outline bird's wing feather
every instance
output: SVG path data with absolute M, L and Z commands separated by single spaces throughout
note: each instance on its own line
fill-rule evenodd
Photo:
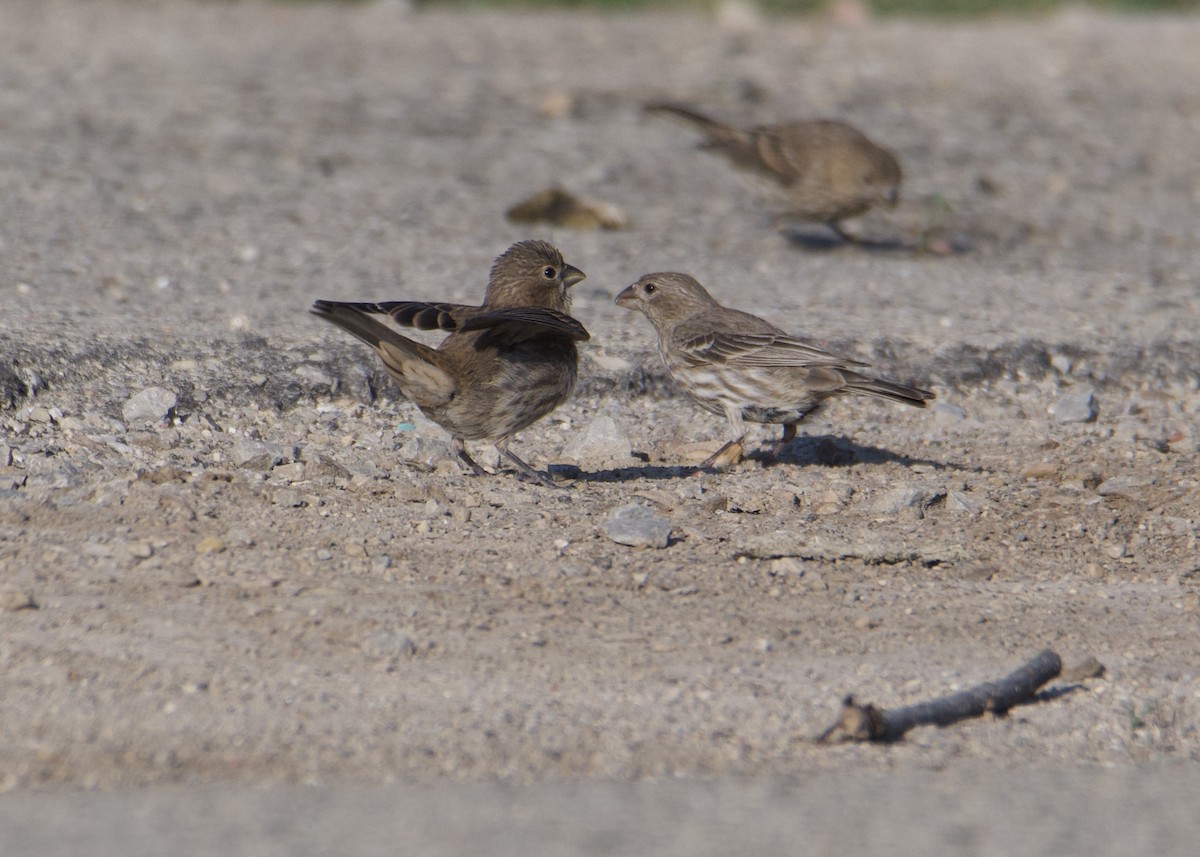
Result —
M 786 184 L 793 182 L 809 168 L 810 154 L 809 150 L 790 145 L 776 129 L 768 128 L 753 129 L 750 133 L 754 154 L 758 157 L 755 166 Z
M 689 361 L 695 364 L 711 362 L 750 367 L 774 368 L 823 366 L 837 368 L 867 365 L 861 362 L 836 356 L 822 349 L 790 336 L 770 333 L 744 333 L 711 332 L 691 337 L 680 344 Z
M 591 337 L 582 324 L 569 315 L 556 310 L 540 307 L 515 307 L 493 310 L 484 310 L 464 321 L 459 327 L 460 331 L 487 330 L 492 338 L 502 343 L 511 344 L 551 334 L 564 335 L 575 341 L 586 341 Z
M 422 330 L 433 330 L 454 331 L 459 329 L 463 323 L 481 311 L 479 307 L 452 303 L 408 301 L 390 301 L 363 305 L 370 308 L 363 311 L 382 313 L 388 315 L 398 324 Z

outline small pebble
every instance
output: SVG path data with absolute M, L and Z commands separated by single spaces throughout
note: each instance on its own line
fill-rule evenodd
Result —
M 873 504 L 874 511 L 881 514 L 895 514 L 908 508 L 923 509 L 932 505 L 945 496 L 939 492 L 916 486 L 898 488 L 887 491 L 880 495 Z
M 1049 361 L 1051 365 L 1055 370 L 1064 375 L 1069 375 L 1072 367 L 1072 359 L 1066 355 L 1059 352 L 1056 352 L 1050 355 Z
M 268 470 L 283 462 L 288 461 L 292 458 L 291 450 L 281 444 L 269 443 L 249 438 L 241 438 L 235 443 L 231 453 L 231 459 L 237 465 L 246 469 L 263 470 Z
M 189 570 L 185 569 L 177 569 L 169 575 L 170 580 L 173 584 L 182 588 L 193 588 L 201 586 L 203 583 L 197 575 Z
M 1054 475 L 1058 469 L 1058 465 L 1048 462 L 1040 462 L 1029 465 L 1022 469 L 1020 474 L 1023 479 L 1035 480 L 1045 478 Z
M 217 536 L 210 535 L 205 537 L 198 542 L 195 548 L 195 553 L 203 555 L 224 552 L 226 547 L 223 541 Z
M 129 555 L 137 559 L 146 559 L 153 555 L 153 548 L 150 543 L 143 541 L 136 541 L 128 545 Z
M 1120 476 L 1104 480 L 1097 488 L 1097 493 L 1104 497 L 1118 497 L 1131 500 L 1137 498 L 1141 492 L 1137 489 L 1143 487 L 1143 482 L 1124 476 Z
M 1049 407 L 1049 414 L 1061 422 L 1092 422 L 1098 417 L 1098 407 L 1095 401 L 1093 388 L 1089 385 L 1083 385 L 1064 394 Z
M 959 491 L 949 491 L 947 494 L 946 503 L 948 508 L 954 511 L 962 512 L 971 515 L 978 515 L 980 510 L 979 504 L 964 493 Z
M 0 612 L 15 612 L 28 609 L 38 609 L 39 606 L 32 595 L 23 591 L 7 589 L 0 591 Z
M 383 660 L 414 655 L 417 651 L 417 646 L 410 636 L 405 633 L 385 628 L 380 628 L 363 640 L 361 647 L 363 654 L 372 659 Z
M 796 557 L 785 556 L 774 559 L 770 561 L 769 566 L 770 573 L 776 577 L 785 577 L 790 576 L 798 578 L 803 576 L 805 572 L 804 567 L 804 562 L 800 559 Z
M 291 482 L 300 482 L 305 480 L 306 476 L 306 468 L 304 462 L 294 462 L 289 464 L 284 464 L 277 466 L 273 469 L 271 474 L 272 478 L 281 479 Z

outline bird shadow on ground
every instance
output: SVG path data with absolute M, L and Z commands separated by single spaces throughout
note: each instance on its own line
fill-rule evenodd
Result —
M 872 253 L 891 254 L 909 254 L 925 258 L 942 258 L 970 253 L 978 243 L 960 232 L 944 237 L 937 234 L 922 236 L 918 241 L 910 241 L 898 238 L 862 238 L 854 240 L 844 238 L 834 233 L 820 233 L 808 231 L 780 230 L 786 242 L 794 248 L 810 252 L 830 252 L 844 248 Z
M 978 471 L 980 469 L 958 463 L 911 457 L 880 448 L 856 444 L 844 438 L 828 435 L 801 437 L 793 441 L 776 456 L 772 454 L 773 447 L 768 445 L 747 454 L 744 460 L 757 462 L 764 468 L 786 465 L 800 466 L 847 467 L 856 464 L 879 464 L 891 462 L 905 466 L 924 465 L 936 470 Z M 719 472 L 694 465 L 648 465 L 585 471 L 575 465 L 550 465 L 552 477 L 590 483 L 619 483 L 642 480 L 665 480 L 687 478 L 698 474 Z
M 903 253 L 913 253 L 922 252 L 922 248 L 914 243 L 907 243 L 898 239 L 868 239 L 848 240 L 834 233 L 820 233 L 809 231 L 798 231 L 789 229 L 780 231 L 787 243 L 797 249 L 816 252 L 827 252 L 842 248 L 857 248 L 870 252 Z
M 661 466 L 649 465 L 604 469 L 593 471 L 585 471 L 573 465 L 551 465 L 550 470 L 553 477 L 560 477 L 588 483 L 620 483 L 638 480 L 661 480 L 685 478 L 705 471 L 695 465 L 681 466 Z
M 750 453 L 745 457 L 758 461 L 765 467 L 784 465 L 805 466 L 846 467 L 857 464 L 872 464 L 897 463 L 907 467 L 915 464 L 928 466 L 936 470 L 979 470 L 962 464 L 908 456 L 882 448 L 857 444 L 845 438 L 831 435 L 798 437 L 780 451 L 778 455 L 772 455 L 772 447 L 768 446 Z

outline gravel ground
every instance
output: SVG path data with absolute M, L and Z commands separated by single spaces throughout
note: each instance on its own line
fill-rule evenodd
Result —
M 865 853 L 1192 853 L 1200 778 L 1200 386 L 1198 382 L 1200 19 L 1119 19 L 1076 10 L 1032 22 L 830 24 L 721 15 L 416 12 L 390 1 L 363 5 L 9 0 L 0 11 L 0 783 L 0 852 L 29 854 L 158 852 L 337 853 L 303 832 L 325 820 L 367 853 L 405 818 L 420 853 L 729 853 L 775 853 L 803 835 Z M 584 272 L 573 312 L 591 331 L 574 400 L 518 437 L 513 449 L 569 486 L 559 491 L 462 473 L 439 430 L 400 398 L 364 348 L 305 313 L 312 298 L 478 300 L 492 257 L 526 236 L 550 239 Z M 925 412 L 862 399 L 835 403 L 770 467 L 757 455 L 728 473 L 691 475 L 691 466 L 723 441 L 727 426 L 675 396 L 658 362 L 649 325 L 611 302 L 639 274 L 668 268 L 693 273 L 721 299 L 939 394 Z M 682 98 L 737 122 L 833 114 L 896 151 L 907 173 L 901 207 L 862 219 L 873 247 L 831 246 L 818 226 L 783 235 L 770 227 L 773 208 L 678 125 L 639 113 L 644 99 Z M 1062 682 L 1039 704 L 879 746 L 812 744 L 846 693 L 889 707 L 1000 677 L 1046 646 L 1072 665 L 1094 656 L 1105 675 Z M 627 230 L 585 231 L 508 223 L 506 208 L 555 184 L 621 209 Z M 618 545 L 605 521 L 633 501 L 672 534 L 661 548 Z M 146 851 L 131 850 L 124 824 L 142 824 Z

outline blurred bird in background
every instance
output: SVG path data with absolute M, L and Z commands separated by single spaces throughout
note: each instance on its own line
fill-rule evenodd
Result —
M 691 124 L 705 136 L 701 146 L 721 153 L 735 165 L 767 179 L 769 183 L 784 193 L 789 210 L 775 220 L 778 226 L 792 219 L 824 223 L 847 242 L 859 239 L 843 227 L 842 221 L 864 214 L 874 206 L 894 207 L 899 199 L 902 171 L 895 156 L 846 123 L 827 119 L 801 120 L 742 129 L 719 122 L 684 105 L 664 101 L 644 104 L 644 111 L 669 115 Z

